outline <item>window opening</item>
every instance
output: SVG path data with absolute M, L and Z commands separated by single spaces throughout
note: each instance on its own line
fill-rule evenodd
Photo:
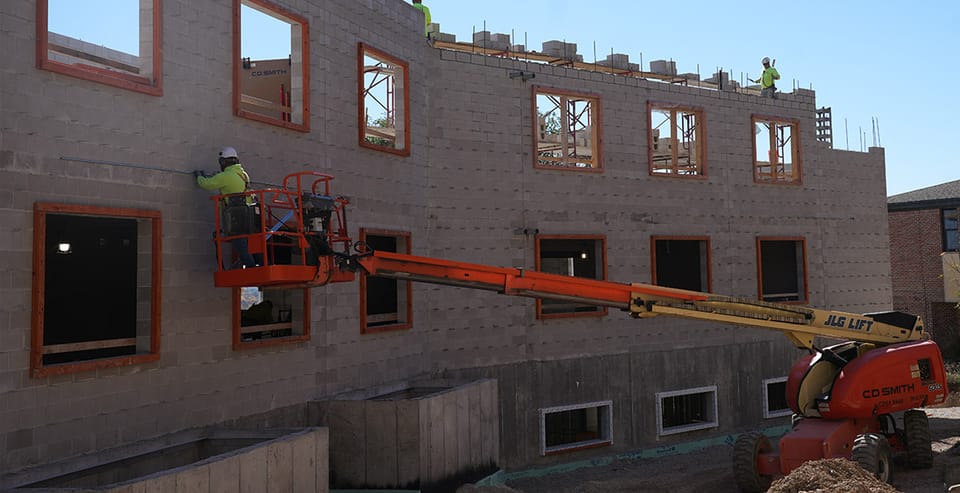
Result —
M 536 120 L 536 167 L 554 169 L 558 168 L 580 170 L 599 170 L 601 166 L 599 151 L 599 97 L 595 96 L 534 87 L 534 93 Z
M 766 239 L 760 238 L 758 242 L 760 277 L 760 296 L 763 301 L 780 302 L 807 302 L 805 260 L 805 246 L 803 240 L 785 239 Z
M 603 237 L 571 235 L 573 236 L 537 236 L 536 269 L 541 272 L 594 279 L 606 279 L 605 243 Z M 537 318 L 547 318 L 577 316 L 596 316 L 605 314 L 607 308 L 561 300 L 537 299 Z
M 310 323 L 309 288 L 276 288 L 244 287 L 234 289 L 235 302 L 234 349 L 271 344 L 297 342 L 310 339 Z
M 309 45 L 309 27 L 305 18 L 284 9 L 266 0 L 240 0 L 236 7 L 235 20 L 239 25 L 234 38 L 235 64 L 234 104 L 236 115 L 243 117 L 304 132 L 309 131 L 309 79 L 308 75 Z
M 37 51 L 39 68 L 109 85 L 152 95 L 161 95 L 161 37 L 162 29 L 161 0 L 91 0 L 80 2 L 73 0 L 38 0 L 37 5 Z
M 942 239 L 943 251 L 948 252 L 954 252 L 960 250 L 958 231 L 958 210 L 954 208 L 941 209 L 942 229 Z
M 34 377 L 153 361 L 159 359 L 160 212 L 37 203 L 35 207 L 34 267 L 35 271 L 31 369 Z
M 658 431 L 660 436 L 718 427 L 716 385 L 698 388 L 676 391 L 657 393 Z
M 359 44 L 360 84 L 360 142 L 361 146 L 409 156 L 408 64 L 385 53 L 361 43 Z
M 412 327 L 412 282 L 374 276 L 362 275 L 361 280 L 361 332 L 367 333 L 406 329 Z M 375 251 L 410 254 L 410 237 L 408 233 L 370 230 L 361 230 L 361 242 Z
M 653 237 L 654 271 L 653 283 L 657 285 L 702 292 L 710 292 L 709 240 L 705 238 L 667 238 Z
M 763 414 L 764 418 L 773 418 L 791 415 L 792 411 L 789 406 L 786 399 L 786 391 L 787 377 L 781 377 L 763 380 L 763 393 L 764 407 Z
M 540 410 L 541 444 L 541 455 L 546 455 L 608 445 L 612 443 L 612 401 L 604 401 L 577 405 L 546 408 Z
M 798 123 L 794 122 L 783 121 L 754 117 L 753 121 L 755 134 L 754 145 L 755 152 L 754 167 L 755 182 L 790 183 L 799 183 L 801 179 L 798 152 L 796 141 Z
M 649 105 L 650 139 L 650 170 L 652 174 L 659 175 L 690 176 L 703 176 L 705 172 L 704 163 L 703 112 L 697 109 L 669 106 Z

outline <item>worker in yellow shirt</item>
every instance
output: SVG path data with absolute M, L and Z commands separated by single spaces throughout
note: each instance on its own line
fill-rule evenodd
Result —
M 219 163 L 221 171 L 213 176 L 206 176 L 204 172 L 200 170 L 193 171 L 197 184 L 200 188 L 210 191 L 216 190 L 221 195 L 238 194 L 231 197 L 224 197 L 224 203 L 220 207 L 225 214 L 221 226 L 225 230 L 224 234 L 235 237 L 230 240 L 234 253 L 239 259 L 236 265 L 225 264 L 224 268 L 238 268 L 255 267 L 258 263 L 254 256 L 249 253 L 248 236 L 239 236 L 249 233 L 251 219 L 248 215 L 252 210 L 250 202 L 252 197 L 248 195 L 239 195 L 245 191 L 250 178 L 240 163 L 236 149 L 232 147 L 224 147 L 219 153 Z
M 761 96 L 777 99 L 775 81 L 780 79 L 780 75 L 774 66 L 771 65 L 770 58 L 764 57 L 762 60 L 762 64 L 764 69 L 760 78 L 758 81 L 761 86 Z M 775 59 L 773 63 L 775 64 Z
M 431 16 L 429 8 L 421 3 L 421 0 L 413 0 L 413 7 L 423 13 L 425 22 L 425 34 L 429 40 L 429 34 L 428 27 L 432 22 Z

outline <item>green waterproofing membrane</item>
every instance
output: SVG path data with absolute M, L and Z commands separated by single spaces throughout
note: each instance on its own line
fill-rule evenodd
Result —
M 499 471 L 477 482 L 477 486 L 493 486 L 503 484 L 507 481 L 524 478 L 535 478 L 573 471 L 584 468 L 603 466 L 609 465 L 615 461 L 620 460 L 652 459 L 695 452 L 710 447 L 722 445 L 733 445 L 741 433 L 720 436 L 699 441 L 679 443 L 657 448 L 637 450 L 616 455 L 560 464 L 545 467 L 509 472 Z M 780 437 L 790 430 L 791 425 L 784 425 L 764 429 L 759 431 L 770 437 Z

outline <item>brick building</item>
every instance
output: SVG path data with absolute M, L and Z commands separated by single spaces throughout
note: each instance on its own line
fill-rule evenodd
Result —
M 471 470 L 510 469 L 721 437 L 747 428 L 781 426 L 789 412 L 775 396 L 799 352 L 776 332 L 676 319 L 631 320 L 623 313 L 504 296 L 467 289 L 368 279 L 307 289 L 253 290 L 283 307 L 278 330 L 244 326 L 240 291 L 213 287 L 212 202 L 193 182 L 192 169 L 214 169 L 217 149 L 234 145 L 255 181 L 270 184 L 305 168 L 335 175 L 335 193 L 349 195 L 351 235 L 399 252 L 630 282 L 654 282 L 704 291 L 858 312 L 891 308 L 883 150 L 840 152 L 817 139 L 815 93 L 800 88 L 773 101 L 746 89 L 640 71 L 626 63 L 583 65 L 571 54 L 503 57 L 483 48 L 457 49 L 456 43 L 424 41 L 420 13 L 401 0 L 252 0 L 208 2 L 141 0 L 140 55 L 126 58 L 48 32 L 46 0 L 0 2 L 0 44 L 4 45 L 0 94 L 0 218 L 6 231 L 0 244 L 0 443 L 0 487 L 19 483 L 32 468 L 163 438 L 189 429 L 328 426 L 331 472 L 341 484 L 385 486 L 433 482 Z M 289 88 L 274 102 L 243 93 L 237 83 L 243 64 L 239 4 L 290 25 Z M 423 389 L 446 389 L 424 401 Z
M 888 201 L 893 301 L 895 309 L 922 316 L 932 337 L 940 344 L 947 356 L 957 356 L 959 351 L 960 319 L 956 306 L 960 299 L 960 259 L 958 255 L 958 209 L 960 205 L 960 181 L 954 181 L 888 197 Z

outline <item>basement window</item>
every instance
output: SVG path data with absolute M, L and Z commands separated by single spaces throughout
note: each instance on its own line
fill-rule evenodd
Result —
M 787 416 L 791 415 L 792 411 L 789 406 L 786 399 L 786 393 L 787 377 L 781 377 L 763 380 L 763 400 L 764 402 L 763 415 L 765 419 Z
M 701 292 L 709 292 L 711 283 L 710 274 L 710 246 L 709 239 L 705 237 L 659 237 L 655 236 L 651 238 L 653 259 L 653 284 L 669 287 Z
M 601 280 L 606 279 L 605 239 L 603 236 L 586 235 L 536 235 L 536 269 L 541 272 Z M 604 316 L 607 312 L 606 308 L 569 301 L 540 299 L 536 301 L 538 319 L 560 318 L 586 316 Z
M 234 302 L 233 349 L 242 349 L 306 341 L 310 339 L 310 290 L 306 288 L 285 288 L 245 287 L 233 289 Z
M 675 391 L 657 393 L 658 436 L 662 436 L 718 427 L 717 398 L 717 386 L 708 386 L 697 388 Z
M 688 107 L 651 102 L 648 106 L 650 173 L 655 176 L 672 176 L 693 177 L 705 175 L 705 144 L 703 123 L 704 119 L 702 110 Z
M 958 210 L 954 208 L 941 209 L 942 241 L 943 252 L 954 252 L 958 251 L 958 239 L 960 239 L 958 235 Z
M 34 209 L 34 268 L 31 358 L 31 376 L 38 377 L 79 372 L 101 368 L 132 365 L 159 360 L 160 324 L 161 214 L 156 211 L 45 203 L 36 203 Z
M 754 143 L 754 181 L 760 183 L 770 183 L 801 184 L 801 172 L 799 156 L 798 129 L 798 122 L 790 120 L 783 120 L 754 116 L 752 120 L 755 134 Z
M 409 99 L 408 64 L 386 53 L 359 42 L 358 47 L 358 61 L 359 99 L 363 103 L 359 106 L 360 146 L 405 156 L 409 156 Z
M 759 277 L 758 275 L 760 297 L 763 301 L 778 302 L 795 302 L 804 303 L 808 302 L 805 262 L 805 241 L 801 238 L 762 238 L 757 238 L 758 261 Z
M 360 305 L 361 333 L 370 333 L 409 329 L 412 325 L 412 282 L 374 276 L 360 275 Z M 367 248 L 377 251 L 410 254 L 410 234 L 406 232 L 366 229 L 360 228 L 360 240 Z
M 241 0 L 235 3 L 234 21 L 238 27 L 234 31 L 234 109 L 237 116 L 303 132 L 309 132 L 309 25 L 306 19 L 267 0 Z
M 118 2 L 109 0 L 91 0 L 80 2 L 73 0 L 37 0 L 37 58 L 39 68 L 95 82 L 156 96 L 162 95 L 161 72 L 162 68 L 161 49 L 162 18 L 161 11 L 161 0 L 146 0 Z M 95 13 L 94 22 L 89 21 L 89 13 Z
M 533 96 L 536 116 L 534 132 L 535 138 L 535 168 L 560 169 L 582 171 L 602 171 L 599 146 L 600 114 L 600 96 L 533 86 Z
M 612 444 L 612 400 L 574 405 L 539 409 L 540 433 L 540 451 L 543 456 L 605 446 Z

